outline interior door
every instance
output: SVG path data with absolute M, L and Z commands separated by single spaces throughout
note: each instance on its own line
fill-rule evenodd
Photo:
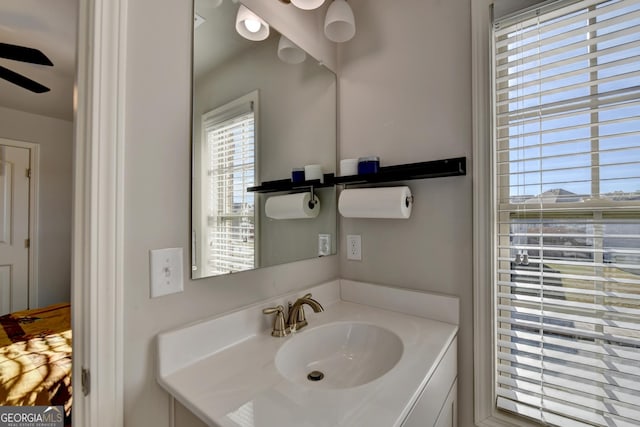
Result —
M 30 153 L 28 149 L 4 145 L 0 145 L 0 315 L 28 308 L 29 286 L 29 250 L 28 246 L 29 230 L 29 181 Z

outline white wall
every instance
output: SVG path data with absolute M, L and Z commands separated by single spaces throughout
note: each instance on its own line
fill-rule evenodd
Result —
M 471 67 L 470 0 L 405 0 L 398 2 L 350 0 L 357 22 L 357 35 L 339 48 L 339 158 L 348 158 L 369 155 L 380 155 L 383 166 L 461 156 L 467 156 L 469 166 L 471 153 Z M 459 368 L 460 426 L 472 426 L 473 357 L 472 324 L 472 211 L 471 172 L 467 176 L 409 181 L 416 203 L 410 220 L 341 220 L 342 249 L 347 234 L 361 234 L 363 262 L 348 261 L 340 255 L 340 275 L 345 278 L 443 293 L 460 297 Z
M 56 303 L 70 301 L 71 237 L 72 175 L 73 122 L 0 107 L 0 137 L 39 144 L 40 148 L 39 207 L 39 235 L 35 238 L 39 239 L 39 251 L 38 274 L 39 280 L 38 303 L 40 307 Z
M 188 255 L 190 244 L 190 198 L 189 175 L 190 153 L 190 24 L 192 19 L 188 3 L 165 0 L 137 0 L 128 2 L 125 149 L 125 208 L 124 322 L 125 327 L 124 384 L 125 426 L 134 427 L 168 427 L 170 423 L 170 398 L 157 384 L 155 378 L 154 336 L 159 332 L 208 316 L 221 313 L 272 296 L 326 281 L 338 277 L 337 257 L 329 257 L 214 278 L 195 281 L 189 280 Z M 148 250 L 165 247 L 182 247 L 185 251 L 185 292 L 154 299 L 149 298 Z M 280 21 L 290 19 L 298 25 L 305 22 L 288 15 L 295 9 L 272 0 L 252 0 L 245 3 L 269 21 L 275 12 Z M 320 52 L 317 57 L 331 63 L 332 49 L 317 44 L 319 38 L 314 25 L 296 39 L 303 47 Z M 181 427 L 199 423 L 188 416 L 175 424 Z

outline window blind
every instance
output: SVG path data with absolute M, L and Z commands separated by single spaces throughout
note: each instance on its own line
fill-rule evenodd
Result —
M 640 0 L 587 0 L 546 2 L 541 8 L 494 23 L 493 40 L 495 250 L 494 254 L 495 336 L 495 398 L 497 407 L 554 426 L 636 426 L 640 424 Z
M 235 111 L 235 115 L 228 113 L 204 119 L 204 128 L 207 145 L 207 225 L 208 248 L 206 258 L 208 274 L 221 274 L 240 271 L 254 268 L 255 260 L 255 225 L 254 218 L 255 206 L 253 193 L 246 192 L 247 187 L 254 185 L 255 179 L 255 123 L 253 109 L 247 108 Z

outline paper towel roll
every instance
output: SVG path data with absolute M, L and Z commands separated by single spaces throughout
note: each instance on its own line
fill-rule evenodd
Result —
M 265 212 L 267 217 L 275 219 L 294 219 L 313 218 L 317 217 L 320 210 L 320 203 L 318 197 L 314 196 L 315 203 L 310 203 L 311 199 L 311 192 L 307 192 L 278 196 L 273 196 L 268 198 L 265 203 Z
M 410 188 L 406 186 L 399 187 L 368 188 L 356 189 L 346 189 L 342 191 L 340 195 L 338 208 L 341 215 L 348 218 L 371 218 L 406 219 L 410 218 L 413 202 Z

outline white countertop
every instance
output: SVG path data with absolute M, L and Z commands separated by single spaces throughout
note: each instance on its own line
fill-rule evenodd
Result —
M 194 350 L 193 357 L 168 366 L 163 357 L 175 360 L 183 355 L 171 355 L 182 336 L 197 327 L 200 335 L 208 324 L 229 324 L 241 317 L 245 317 L 267 305 L 259 304 L 213 319 L 159 335 L 158 339 L 160 363 L 157 381 L 187 408 L 212 427 L 345 427 L 400 426 L 457 333 L 457 325 L 325 296 L 330 301 L 324 301 L 319 297 L 327 290 L 313 288 L 315 297 L 324 305 L 325 311 L 317 314 L 306 308 L 309 326 L 295 333 L 301 335 L 325 324 L 343 321 L 369 323 L 384 327 L 400 337 L 405 348 L 399 362 L 388 372 L 370 383 L 351 388 L 326 390 L 311 382 L 307 385 L 296 384 L 283 377 L 275 366 L 275 355 L 280 347 L 292 337 L 277 338 L 270 336 L 270 329 L 254 327 L 235 340 L 228 340 L 204 353 Z M 404 298 L 414 299 L 417 294 L 422 298 L 427 294 L 398 290 L 405 293 Z M 182 345 L 196 346 L 193 333 Z M 397 292 L 388 287 L 383 292 Z M 181 348 L 183 352 L 191 353 L 188 348 Z M 334 288 L 327 288 L 334 295 Z

